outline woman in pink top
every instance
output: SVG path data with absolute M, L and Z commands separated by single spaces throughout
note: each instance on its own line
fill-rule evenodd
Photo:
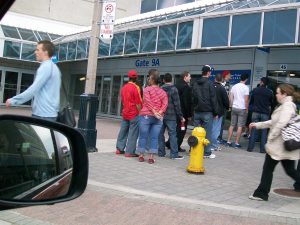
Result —
M 163 116 L 168 104 L 168 98 L 166 92 L 158 86 L 159 76 L 159 72 L 155 69 L 151 69 L 148 74 L 149 74 L 148 82 L 149 86 L 146 87 L 143 92 L 143 107 L 140 113 L 139 124 L 139 130 L 138 151 L 140 152 L 139 161 L 142 162 L 144 161 L 144 154 L 147 148 L 150 155 L 148 161 L 150 164 L 154 164 L 154 154 L 157 154 L 158 150 L 158 136 L 160 132 L 162 126 L 162 122 Z M 149 142 L 147 143 L 148 138 Z

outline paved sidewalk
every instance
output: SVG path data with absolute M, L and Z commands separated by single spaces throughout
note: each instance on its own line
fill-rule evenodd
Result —
M 127 158 L 114 154 L 116 139 L 119 127 L 120 121 L 112 119 L 102 118 L 97 120 L 98 138 L 97 142 L 98 152 L 89 154 L 90 164 L 89 183 L 86 195 L 93 193 L 106 193 L 113 196 L 122 196 L 123 200 L 132 199 L 173 207 L 178 207 L 192 210 L 197 216 L 197 211 L 234 216 L 245 218 L 249 222 L 241 222 L 236 224 L 250 224 L 251 219 L 257 219 L 265 221 L 257 224 L 268 224 L 272 222 L 283 224 L 300 224 L 300 200 L 279 196 L 271 192 L 269 201 L 263 202 L 249 200 L 248 197 L 258 185 L 260 178 L 265 154 L 254 152 L 250 153 L 246 151 L 223 147 L 222 151 L 216 153 L 217 157 L 213 159 L 205 159 L 204 164 L 206 171 L 205 175 L 196 175 L 187 173 L 186 168 L 189 162 L 188 154 L 184 153 L 185 158 L 181 160 L 172 160 L 168 158 L 157 158 L 156 163 L 152 165 L 138 162 L 136 158 Z M 272 188 L 284 187 L 292 188 L 293 181 L 284 172 L 279 164 L 275 170 Z M 12 210 L 8 212 L 17 212 L 33 218 L 44 219 L 42 212 L 38 218 L 31 207 L 22 209 Z M 97 199 L 93 202 L 91 197 L 89 203 L 92 209 Z M 167 224 L 165 223 L 144 223 L 148 224 Z M 248 141 L 243 139 L 242 145 Z M 188 149 L 186 142 L 183 146 Z M 132 222 L 127 224 L 140 224 Z

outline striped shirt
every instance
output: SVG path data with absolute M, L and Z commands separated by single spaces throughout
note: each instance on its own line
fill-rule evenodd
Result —
M 165 112 L 168 105 L 168 98 L 166 92 L 159 87 L 157 86 L 147 86 L 144 90 L 143 101 L 143 105 L 140 115 L 147 115 L 154 116 L 154 115 L 152 111 L 153 108 L 156 112 L 161 111 L 163 117 L 164 112 Z

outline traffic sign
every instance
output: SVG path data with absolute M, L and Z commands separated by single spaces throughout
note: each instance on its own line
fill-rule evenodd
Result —
M 113 37 L 113 32 L 115 20 L 116 5 L 116 1 L 104 1 L 103 3 L 102 10 L 102 14 L 100 24 L 100 39 L 106 40 L 108 39 L 112 39 Z

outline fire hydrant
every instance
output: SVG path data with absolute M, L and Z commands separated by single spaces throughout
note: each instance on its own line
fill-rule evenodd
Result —
M 190 157 L 190 162 L 187 168 L 187 171 L 191 173 L 200 173 L 204 174 L 205 170 L 203 166 L 204 150 L 204 146 L 208 145 L 210 143 L 208 139 L 205 139 L 206 133 L 205 129 L 201 127 L 196 127 L 192 132 L 192 137 L 191 135 L 188 139 L 188 143 L 191 148 Z

